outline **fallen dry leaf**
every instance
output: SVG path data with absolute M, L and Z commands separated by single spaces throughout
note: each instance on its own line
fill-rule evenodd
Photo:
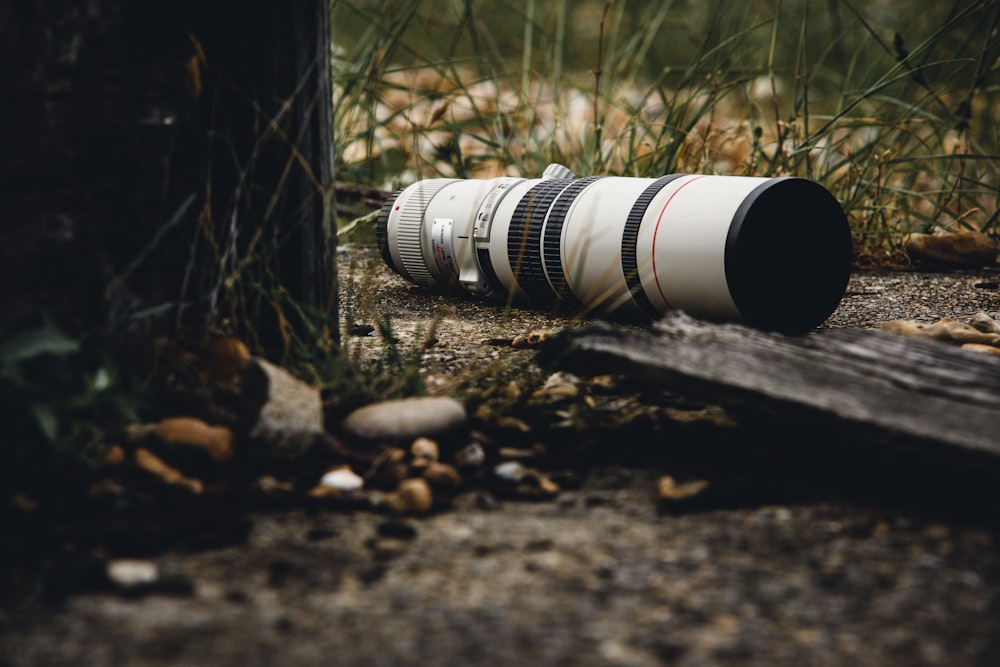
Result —
M 134 461 L 137 467 L 157 477 L 166 484 L 183 487 L 196 494 L 202 493 L 204 489 L 202 482 L 197 479 L 188 477 L 175 468 L 169 465 L 157 456 L 145 448 L 138 448 L 134 454 Z
M 210 425 L 198 419 L 190 417 L 175 417 L 164 419 L 155 425 L 155 434 L 166 444 L 182 444 L 204 448 L 214 461 L 225 461 L 231 459 L 234 453 L 234 435 L 228 427 Z
M 683 483 L 679 483 L 671 476 L 667 475 L 660 478 L 657 484 L 657 495 L 661 500 L 676 501 L 685 500 L 695 496 L 702 492 L 709 486 L 709 482 L 705 480 L 696 480 Z
M 236 382 L 241 372 L 249 365 L 251 358 L 250 352 L 246 345 L 236 338 L 222 338 L 210 341 L 206 346 L 202 356 L 201 363 L 204 370 L 213 381 L 221 385 L 230 385 Z
M 985 333 L 968 324 L 962 323 L 950 318 L 942 318 L 931 324 L 922 323 L 912 320 L 892 320 L 882 325 L 882 330 L 901 335 L 931 339 L 959 344 L 972 343 L 995 346 L 1000 345 L 1000 334 L 992 333 Z

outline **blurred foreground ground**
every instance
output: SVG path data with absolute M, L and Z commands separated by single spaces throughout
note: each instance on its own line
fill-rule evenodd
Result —
M 917 484 L 905 484 L 909 470 L 880 466 L 877 454 L 825 474 L 756 461 L 742 473 L 724 460 L 701 462 L 699 473 L 735 489 L 716 504 L 666 507 L 655 498 L 656 479 L 688 465 L 670 458 L 672 445 L 696 449 L 704 432 L 695 430 L 687 443 L 647 442 L 668 452 L 616 461 L 613 442 L 554 501 L 494 500 L 477 493 L 459 495 L 452 510 L 425 517 L 394 517 L 372 512 L 293 507 L 250 515 L 245 534 L 218 518 L 220 534 L 232 528 L 241 538 L 209 549 L 167 547 L 154 559 L 166 584 L 139 595 L 108 590 L 82 591 L 55 602 L 0 607 L 0 665 L 470 665 L 1000 665 L 1000 532 L 989 493 L 967 502 L 952 471 L 922 470 Z M 347 249 L 340 258 L 344 280 L 365 283 L 362 290 L 345 289 L 345 308 L 357 324 L 369 324 L 375 311 L 390 312 L 403 347 L 423 333 L 437 314 L 436 342 L 424 356 L 428 389 L 445 393 L 471 365 L 485 366 L 509 355 L 532 355 L 496 341 L 565 323 L 542 313 L 506 310 L 464 299 L 425 294 L 389 273 L 369 250 Z M 988 272 L 939 274 L 859 274 L 827 326 L 874 327 L 889 319 L 967 318 L 979 311 L 1000 312 L 1000 274 Z M 360 336 L 347 341 L 357 355 L 376 354 L 379 340 Z M 761 444 L 733 442 L 716 451 L 723 454 Z M 796 445 L 808 451 L 808 436 Z

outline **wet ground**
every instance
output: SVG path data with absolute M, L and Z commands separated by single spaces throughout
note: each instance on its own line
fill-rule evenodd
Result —
M 478 491 L 460 494 L 448 510 L 414 518 L 302 503 L 230 516 L 178 501 L 175 521 L 202 527 L 201 539 L 133 548 L 119 538 L 114 556 L 137 555 L 160 570 L 156 583 L 125 590 L 89 573 L 108 553 L 73 559 L 52 557 L 47 570 L 63 588 L 42 581 L 28 602 L 0 604 L 0 665 L 608 665 L 1000 665 L 1000 533 L 990 489 L 967 499 L 954 471 L 898 467 L 872 452 L 820 472 L 799 465 L 814 442 L 808 432 L 775 448 L 754 431 L 719 440 L 709 430 L 628 432 L 631 442 L 616 443 L 608 433 L 600 455 L 574 468 L 555 499 L 536 501 L 498 497 Z M 418 343 L 436 317 L 434 343 L 423 352 L 428 389 L 447 394 L 469 370 L 530 360 L 533 351 L 509 345 L 517 335 L 566 323 L 543 313 L 498 308 L 463 299 L 425 294 L 387 273 L 367 251 L 341 257 L 342 275 L 364 288 L 344 288 L 346 320 L 370 326 L 378 312 L 390 311 L 402 348 Z M 1000 275 L 987 272 L 938 274 L 858 274 L 828 325 L 871 327 L 900 316 L 926 321 L 1000 311 Z M 696 474 L 727 490 L 710 502 L 666 506 L 655 494 L 660 476 Z M 357 335 L 347 342 L 354 355 L 378 354 L 379 339 Z M 693 462 L 688 454 L 702 446 L 713 453 Z M 801 453 L 788 462 L 779 456 L 792 445 Z M 628 446 L 644 438 L 644 457 Z M 633 454 L 616 461 L 617 444 Z M 529 433 L 511 446 L 532 444 Z

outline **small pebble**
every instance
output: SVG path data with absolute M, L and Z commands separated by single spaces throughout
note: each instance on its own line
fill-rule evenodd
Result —
M 155 583 L 159 578 L 159 572 L 156 564 L 150 561 L 131 559 L 117 559 L 108 561 L 106 565 L 106 572 L 108 579 L 122 587 L 131 588 Z
M 321 486 L 330 487 L 344 492 L 348 492 L 360 490 L 364 484 L 363 478 L 357 474 L 347 466 L 340 466 L 329 471 L 324 474 L 319 482 Z
M 449 397 L 418 397 L 379 402 L 362 407 L 349 414 L 342 424 L 342 428 L 348 433 L 357 437 L 370 440 L 401 440 L 441 435 L 458 429 L 466 423 L 466 412 L 462 403 Z
M 456 469 L 452 466 L 438 461 L 432 461 L 423 470 L 423 476 L 432 486 L 455 488 L 459 487 L 463 484 L 463 479 Z
M 385 496 L 384 503 L 390 510 L 400 513 L 421 513 L 430 510 L 433 504 L 433 494 L 427 480 L 420 478 L 412 478 L 401 481 L 395 491 Z
M 657 487 L 657 495 L 661 500 L 674 501 L 686 500 L 695 496 L 703 492 L 709 486 L 709 482 L 704 480 L 696 480 L 683 483 L 679 483 L 671 476 L 663 476 L 658 480 Z
M 410 453 L 413 459 L 413 464 L 417 466 L 425 466 L 438 460 L 439 456 L 439 448 L 437 443 L 432 439 L 425 437 L 418 437 L 413 442 L 410 448 Z
M 984 312 L 979 312 L 970 319 L 969 324 L 974 328 L 983 333 L 996 333 L 1000 334 L 1000 323 L 986 313 Z
M 517 461 L 509 461 L 500 464 L 494 467 L 494 474 L 499 478 L 507 482 L 517 483 L 523 480 L 527 474 L 527 468 L 521 463 Z
M 471 442 L 456 453 L 455 458 L 459 466 L 466 467 L 480 467 L 486 462 L 486 453 L 482 445 L 477 442 Z

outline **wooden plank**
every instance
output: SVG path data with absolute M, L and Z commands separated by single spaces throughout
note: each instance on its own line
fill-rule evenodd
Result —
M 540 353 L 540 363 L 582 375 L 618 373 L 644 385 L 652 385 L 718 404 L 741 416 L 808 426 L 824 436 L 905 448 L 966 463 L 1000 465 L 1000 358 L 933 342 L 862 329 L 825 330 L 798 337 L 762 332 L 741 326 L 702 323 L 681 314 L 672 314 L 646 331 L 598 323 L 560 333 Z

